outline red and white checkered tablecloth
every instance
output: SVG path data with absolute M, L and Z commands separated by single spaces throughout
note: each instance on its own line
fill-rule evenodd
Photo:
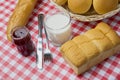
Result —
M 81 75 L 77 76 L 69 66 L 64 60 L 62 57 L 58 47 L 56 47 L 51 44 L 50 45 L 50 50 L 52 51 L 53 57 L 53 63 L 48 63 L 44 65 L 44 69 L 43 70 L 39 70 L 36 66 L 36 60 L 35 53 L 29 57 L 24 57 L 17 51 L 16 47 L 12 43 L 7 40 L 6 35 L 7 23 L 9 19 L 9 18 L 12 13 L 17 2 L 17 0 L 0 0 L 0 80 L 42 80 L 120 80 L 120 53 L 118 53 L 115 55 L 107 59 L 101 63 L 95 66 L 88 71 Z M 40 0 L 42 1 L 38 1 L 37 5 L 34 10 L 31 16 L 27 25 L 28 29 L 29 29 L 32 36 L 32 41 L 33 39 L 35 46 L 37 42 L 38 30 L 37 23 L 38 25 L 37 19 L 37 15 L 42 12 L 42 13 L 47 14 L 50 12 L 56 12 L 58 9 L 52 4 L 51 4 L 49 0 Z M 73 34 L 74 36 L 82 33 L 94 27 L 100 21 L 94 22 L 82 22 L 75 20 L 72 19 L 72 28 Z M 113 17 L 102 20 L 112 26 L 113 29 L 120 33 L 120 12 L 114 16 Z

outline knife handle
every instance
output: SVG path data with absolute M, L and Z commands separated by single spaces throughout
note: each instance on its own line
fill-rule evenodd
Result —
M 39 69 L 43 69 L 43 52 L 42 48 L 43 50 L 42 45 L 42 38 L 38 37 L 37 50 L 36 58 L 37 60 L 36 59 L 37 66 Z
M 39 36 L 42 37 L 42 33 L 43 23 L 44 15 L 43 14 L 39 14 L 38 17 L 38 24 Z

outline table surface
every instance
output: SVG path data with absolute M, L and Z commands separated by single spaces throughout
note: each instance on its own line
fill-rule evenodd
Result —
M 46 63 L 44 64 L 44 68 L 43 70 L 39 70 L 36 66 L 36 60 L 35 53 L 28 57 L 24 57 L 17 51 L 16 47 L 12 43 L 8 41 L 6 35 L 7 23 L 9 19 L 9 18 L 12 13 L 17 2 L 17 0 L 0 0 L 0 80 L 36 80 L 40 79 L 47 80 L 77 80 L 81 79 L 86 80 L 88 79 L 93 80 L 104 80 L 108 79 L 111 80 L 120 79 L 120 54 L 118 53 L 115 55 L 105 60 L 101 63 L 93 67 L 88 71 L 81 75 L 77 76 L 70 67 L 64 60 L 59 50 L 59 47 L 57 47 L 53 46 L 50 42 L 50 49 L 53 55 L 53 62 L 51 63 Z M 31 37 L 32 35 L 32 41 L 33 39 L 35 45 L 37 44 L 38 28 L 37 15 L 42 12 L 43 13 L 47 15 L 48 14 L 51 12 L 55 12 L 59 10 L 48 0 L 41 0 L 40 2 L 39 0 L 31 16 L 30 17 L 28 24 L 26 25 L 30 31 Z M 96 24 L 102 21 L 108 23 L 112 28 L 118 32 L 120 32 L 120 11 L 119 13 L 110 18 L 105 19 L 100 21 L 92 22 L 81 22 L 77 20 L 73 20 L 72 18 L 72 28 L 73 36 L 79 35 L 79 34 L 83 33 L 88 30 L 95 27 Z M 43 42 L 45 38 L 44 35 L 44 31 L 43 33 Z

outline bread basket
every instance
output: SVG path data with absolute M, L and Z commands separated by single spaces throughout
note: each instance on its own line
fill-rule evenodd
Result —
M 117 9 L 114 10 L 104 14 L 100 15 L 98 14 L 93 10 L 88 11 L 87 13 L 82 15 L 78 14 L 75 14 L 70 11 L 67 6 L 67 4 L 64 6 L 60 6 L 57 4 L 52 0 L 50 0 L 52 4 L 53 4 L 60 10 L 66 12 L 66 11 L 69 12 L 69 13 L 71 17 L 80 21 L 87 22 L 96 21 L 100 20 L 111 17 L 116 14 L 120 11 L 120 2 L 119 4 L 117 8 Z

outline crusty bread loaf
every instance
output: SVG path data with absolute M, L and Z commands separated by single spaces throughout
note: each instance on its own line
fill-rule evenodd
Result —
M 11 31 L 13 28 L 19 26 L 17 27 L 24 26 L 25 26 L 31 14 L 31 12 L 32 12 L 37 1 L 38 0 L 19 0 L 16 6 L 14 11 L 9 20 L 7 28 L 7 36 L 8 40 L 12 41 L 11 40 Z
M 89 30 L 82 35 L 77 36 L 71 40 L 69 41 L 68 41 L 61 46 L 61 50 L 62 54 L 65 59 L 70 65 L 75 72 L 76 74 L 80 74 L 91 68 L 93 66 L 99 63 L 105 59 L 111 56 L 119 51 L 120 51 L 120 39 L 118 35 L 116 33 L 110 26 L 103 22 L 99 23 L 95 28 L 96 29 L 93 29 Z

